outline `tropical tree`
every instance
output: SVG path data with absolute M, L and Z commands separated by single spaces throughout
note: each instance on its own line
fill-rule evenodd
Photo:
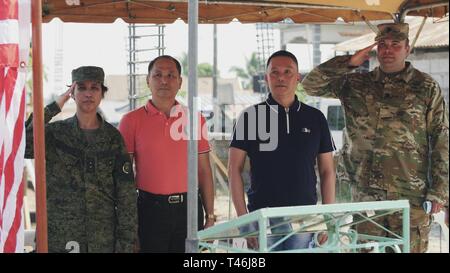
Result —
M 198 64 L 198 77 L 212 77 L 213 75 L 213 68 L 211 64 L 207 63 L 202 63 Z
M 244 89 L 252 89 L 253 85 L 253 76 L 257 76 L 260 69 L 260 64 L 258 56 L 256 52 L 253 52 L 250 57 L 250 58 L 245 57 L 246 63 L 245 69 L 235 66 L 231 67 L 229 71 L 235 73 L 237 77 L 241 79 L 242 83 Z
M 198 77 L 212 77 L 213 75 L 213 66 L 209 63 L 199 63 L 197 67 Z M 182 67 L 182 75 L 187 76 L 188 76 L 188 57 L 187 55 L 184 51 L 179 59 Z M 219 71 L 217 73 L 219 76 Z

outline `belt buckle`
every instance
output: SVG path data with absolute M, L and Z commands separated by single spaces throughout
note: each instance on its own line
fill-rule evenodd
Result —
M 181 203 L 183 202 L 183 196 L 181 195 L 172 195 L 168 197 L 168 203 L 172 204 Z

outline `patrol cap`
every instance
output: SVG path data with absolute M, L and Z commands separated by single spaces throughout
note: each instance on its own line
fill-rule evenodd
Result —
M 376 27 L 378 27 L 378 32 L 375 38 L 375 41 L 378 41 L 382 39 L 389 39 L 404 40 L 408 39 L 409 33 L 409 25 L 406 23 L 383 23 L 385 24 L 380 24 Z
M 96 81 L 101 83 L 102 84 L 104 83 L 104 79 L 105 75 L 103 70 L 101 67 L 91 66 L 82 66 L 72 70 L 72 82 L 80 82 L 88 80 Z

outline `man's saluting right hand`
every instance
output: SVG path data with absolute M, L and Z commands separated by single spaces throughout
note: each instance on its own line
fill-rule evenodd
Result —
M 369 53 L 377 44 L 379 42 L 376 42 L 371 45 L 358 51 L 350 58 L 349 62 L 349 66 L 359 67 L 361 65 L 367 60 L 370 58 Z

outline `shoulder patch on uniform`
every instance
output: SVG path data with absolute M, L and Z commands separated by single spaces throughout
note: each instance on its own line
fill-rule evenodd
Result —
M 122 167 L 122 169 L 123 173 L 128 174 L 131 172 L 131 163 L 129 162 L 125 162 Z

